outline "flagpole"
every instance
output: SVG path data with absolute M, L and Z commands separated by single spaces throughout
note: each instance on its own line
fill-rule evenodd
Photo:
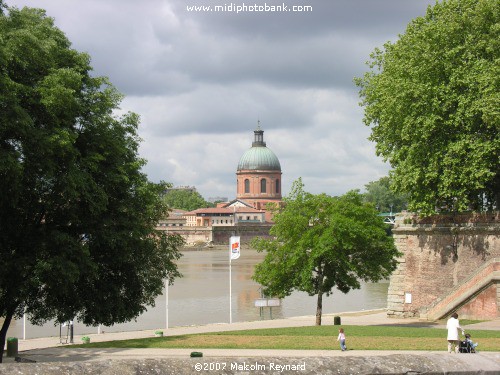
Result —
M 169 278 L 167 277 L 165 281 L 165 288 L 166 306 L 166 328 L 168 331 L 169 325 L 169 297 L 168 293 L 169 283 Z
M 230 236 L 229 247 L 229 304 L 230 324 L 232 324 L 232 259 L 238 259 L 240 255 L 240 236 Z
M 229 262 L 229 310 L 230 314 L 229 323 L 232 324 L 232 270 L 231 263 L 232 265 L 231 258 L 231 253 L 230 251 Z

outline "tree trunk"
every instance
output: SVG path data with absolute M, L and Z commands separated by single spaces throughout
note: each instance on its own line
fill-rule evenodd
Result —
M 321 325 L 322 315 L 322 308 L 323 286 L 323 264 L 320 262 L 317 268 L 317 286 L 316 284 L 318 295 L 317 301 L 316 322 L 316 326 L 320 326 Z
M 322 299 L 323 293 L 320 291 L 318 294 L 317 304 L 316 319 L 316 325 L 319 326 L 321 325 L 322 317 Z
M 4 349 L 6 341 L 6 337 L 8 329 L 10 325 L 13 315 L 12 313 L 8 313 L 4 321 L 1 329 L 0 330 L 0 363 L 2 363 L 3 359 Z

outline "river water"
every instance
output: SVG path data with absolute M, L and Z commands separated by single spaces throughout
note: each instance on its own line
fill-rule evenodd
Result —
M 255 300 L 261 297 L 259 285 L 251 279 L 256 264 L 262 261 L 264 254 L 242 246 L 240 258 L 231 262 L 231 295 L 232 311 L 230 315 L 229 290 L 230 286 L 229 269 L 229 252 L 225 249 L 212 249 L 183 251 L 183 256 L 178 262 L 178 267 L 183 276 L 175 281 L 174 285 L 169 286 L 167 291 L 157 298 L 155 307 L 151 307 L 135 321 L 107 327 L 101 327 L 101 331 L 110 332 L 143 330 L 165 328 L 168 322 L 168 327 L 222 323 L 249 321 L 263 319 L 282 318 L 316 314 L 316 296 L 310 296 L 302 292 L 295 292 L 290 296 L 281 301 L 281 307 L 263 308 L 263 317 L 259 308 L 255 306 Z M 329 313 L 386 308 L 388 281 L 377 283 L 364 283 L 360 289 L 344 294 L 336 290 L 328 297 L 323 297 L 323 313 Z M 59 336 L 60 328 L 49 322 L 42 326 L 34 326 L 26 322 L 25 334 L 27 338 Z M 23 338 L 23 320 L 12 322 L 7 336 Z M 87 327 L 75 321 L 74 334 L 97 333 L 98 327 Z M 68 329 L 63 329 L 65 335 Z

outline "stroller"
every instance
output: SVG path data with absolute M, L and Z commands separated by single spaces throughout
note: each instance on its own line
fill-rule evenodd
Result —
M 476 353 L 476 349 L 475 349 L 478 344 L 473 342 L 471 339 L 471 335 L 467 333 L 466 335 L 465 333 L 465 340 L 461 340 L 460 342 L 459 349 L 459 353 Z

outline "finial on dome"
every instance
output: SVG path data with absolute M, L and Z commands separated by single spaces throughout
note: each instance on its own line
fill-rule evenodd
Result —
M 265 144 L 263 136 L 264 131 L 260 128 L 260 120 L 258 120 L 258 126 L 256 130 L 254 132 L 254 142 L 252 143 L 252 147 L 264 147 L 266 146 L 266 142 Z

